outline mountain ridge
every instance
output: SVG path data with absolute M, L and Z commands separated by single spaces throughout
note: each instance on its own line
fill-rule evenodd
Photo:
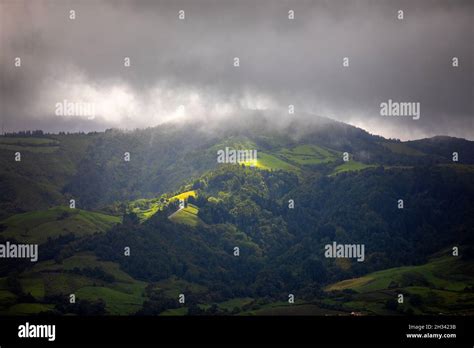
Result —
M 113 130 L 102 133 L 38 136 L 0 137 L 0 172 L 2 201 L 0 207 L 0 241 L 26 241 L 33 235 L 40 244 L 39 264 L 7 262 L 0 270 L 0 313 L 46 312 L 61 314 L 140 314 L 144 315 L 298 313 L 321 315 L 347 314 L 351 312 L 397 314 L 388 294 L 395 290 L 381 289 L 372 300 L 371 293 L 351 294 L 349 288 L 334 294 L 323 291 L 327 286 L 376 272 L 395 275 L 403 291 L 414 295 L 409 307 L 416 313 L 427 313 L 438 307 L 449 313 L 470 312 L 462 305 L 473 300 L 469 290 L 474 284 L 474 277 L 464 265 L 457 281 L 467 289 L 460 287 L 446 305 L 446 292 L 434 288 L 438 283 L 401 270 L 406 266 L 428 264 L 431 256 L 440 252 L 447 259 L 454 244 L 460 248 L 462 257 L 468 264 L 472 253 L 474 220 L 474 167 L 469 161 L 474 142 L 448 138 L 407 143 L 372 135 L 353 126 L 330 122 L 308 133 L 287 134 L 289 128 L 262 129 L 247 121 L 241 128 L 220 133 L 202 131 L 191 125 L 173 126 L 125 132 Z M 365 262 L 324 258 L 324 245 L 334 243 L 365 244 Z M 226 147 L 258 150 L 257 166 L 246 163 L 222 164 L 217 163 L 217 151 Z M 432 303 L 417 298 L 437 291 L 444 296 Z M 74 291 L 80 300 L 77 305 L 65 305 L 63 299 Z M 297 295 L 296 308 L 285 303 L 289 293 Z M 186 292 L 187 306 L 180 306 L 175 298 Z M 446 267 L 440 267 L 440 279 L 449 279 Z M 459 162 L 453 162 L 452 154 L 459 151 Z M 14 162 L 14 154 L 19 151 L 22 161 Z M 71 198 L 77 210 L 69 214 Z M 130 257 L 124 257 L 125 247 L 130 248 Z M 41 225 L 34 229 L 34 221 L 41 221 Z M 179 199 L 185 207 L 178 211 Z

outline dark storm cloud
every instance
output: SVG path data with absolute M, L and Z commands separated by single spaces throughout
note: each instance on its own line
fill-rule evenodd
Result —
M 275 118 L 302 117 L 303 112 L 325 116 L 360 126 L 373 133 L 405 139 L 440 134 L 474 138 L 472 82 L 473 78 L 472 27 L 473 3 L 469 1 L 274 1 L 270 0 L 230 1 L 42 1 L 29 2 L 0 0 L 2 118 L 8 129 L 39 128 L 54 130 L 66 127 L 73 129 L 101 129 L 107 126 L 130 127 L 153 125 L 165 121 L 189 117 L 210 120 L 221 116 L 237 115 L 243 109 L 270 109 Z M 63 100 L 91 100 L 102 105 L 95 120 L 73 117 L 60 119 L 54 115 L 54 104 Z M 421 102 L 421 118 L 416 121 L 406 118 L 384 118 L 379 115 L 379 104 L 388 100 Z M 22 57 L 22 69 L 13 67 L 13 58 Z M 453 56 L 459 57 L 460 66 L 454 69 L 450 63 Z M 350 57 L 350 68 L 342 68 L 342 57 Z M 288 104 L 295 104 L 296 115 L 287 115 Z M 176 16 L 181 9 L 186 11 L 186 20 L 180 21 Z M 124 68 L 122 59 L 131 57 L 132 67 Z M 404 10 L 405 20 L 399 21 L 396 17 L 398 9 Z M 77 18 L 72 22 L 68 17 L 70 9 L 76 10 Z M 234 57 L 239 57 L 241 66 L 237 69 L 232 66 Z M 295 10 L 295 21 L 287 18 L 289 9 Z

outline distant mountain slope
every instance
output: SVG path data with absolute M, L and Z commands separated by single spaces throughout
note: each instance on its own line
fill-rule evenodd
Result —
M 239 148 L 248 147 L 257 149 L 260 154 L 260 164 L 261 168 L 297 171 L 322 171 L 333 172 L 335 167 L 343 164 L 341 155 L 347 151 L 353 160 L 366 165 L 407 166 L 431 165 L 437 163 L 452 163 L 452 152 L 459 151 L 459 163 L 474 163 L 474 142 L 465 140 L 443 137 L 403 143 L 372 135 L 363 130 L 346 124 L 315 116 L 310 124 L 297 119 L 285 125 L 274 124 L 270 115 L 254 113 L 234 123 L 226 121 L 208 128 L 201 124 L 175 125 L 164 125 L 153 128 L 126 132 L 111 130 L 104 133 L 51 135 L 40 137 L 0 137 L 0 172 L 2 200 L 0 204 L 0 218 L 16 213 L 65 204 L 71 198 L 76 199 L 79 208 L 96 209 L 117 202 L 156 197 L 163 193 L 177 190 L 182 186 L 217 166 L 216 153 L 227 146 Z M 14 162 L 15 151 L 23 153 L 21 162 Z M 126 153 L 130 154 L 130 162 L 125 161 Z
M 63 188 L 75 174 L 82 159 L 86 153 L 86 149 L 100 136 L 96 134 L 69 134 L 67 135 L 51 135 L 40 137 L 0 137 L 0 219 L 16 213 L 35 210 L 43 210 L 55 206 L 68 204 L 68 196 L 64 195 Z M 21 156 L 21 161 L 15 161 L 15 155 L 18 151 Z
M 474 164 L 474 151 L 473 142 L 463 139 L 444 136 L 434 136 L 436 137 L 411 141 L 406 142 L 406 145 L 432 156 L 436 156 L 441 161 L 447 158 L 452 160 L 453 152 L 457 152 L 459 156 L 459 163 Z
M 443 314 L 474 315 L 474 268 L 472 251 L 468 254 L 467 247 L 461 247 L 465 256 L 461 257 L 452 256 L 450 250 L 446 250 L 444 255 L 432 259 L 427 263 L 422 265 L 393 268 L 368 274 L 363 277 L 345 280 L 325 287 L 325 291 L 333 292 L 332 298 L 324 301 L 328 304 L 337 304 L 342 308 L 372 314 L 392 314 L 397 312 L 408 314 Z M 404 294 L 404 304 L 394 301 L 399 294 Z
M 348 139 L 331 140 L 317 130 L 296 136 L 252 128 L 211 135 L 197 129 L 159 128 L 127 133 L 112 131 L 101 134 L 77 136 L 75 150 L 62 152 L 67 164 L 55 170 L 53 153 L 28 158 L 23 167 L 9 163 L 7 186 L 12 184 L 14 169 L 33 181 L 36 162 L 46 172 L 39 171 L 37 182 L 48 183 L 47 164 L 51 166 L 52 177 L 61 179 L 50 190 L 32 192 L 36 206 L 55 204 L 46 194 L 53 191 L 61 202 L 74 198 L 79 209 L 44 208 L 3 218 L 0 239 L 40 242 L 40 262 L 4 262 L 0 268 L 0 312 L 9 314 L 34 313 L 49 311 L 62 314 L 135 314 L 166 315 L 239 313 L 244 315 L 275 314 L 344 314 L 359 310 L 369 313 L 397 314 L 392 302 L 386 303 L 395 292 L 383 288 L 389 278 L 400 283 L 399 289 L 418 293 L 424 306 L 413 309 L 417 313 L 432 313 L 437 308 L 465 311 L 471 302 L 469 295 L 461 294 L 467 304 L 446 305 L 448 288 L 440 289 L 450 279 L 445 272 L 458 266 L 449 264 L 435 270 L 423 267 L 435 253 L 455 245 L 472 246 L 474 222 L 474 171 L 472 165 L 457 163 L 398 142 L 372 136 L 364 131 L 342 125 L 336 132 L 348 132 Z M 226 147 L 255 147 L 264 155 L 265 166 L 250 167 L 244 164 L 217 164 L 217 150 Z M 324 258 L 324 246 L 334 241 L 341 243 L 361 243 L 365 245 L 365 262 Z M 338 284 L 342 293 L 329 294 L 323 290 L 325 286 L 369 274 L 379 277 L 381 288 L 356 294 Z M 432 275 L 417 278 L 409 290 L 400 281 L 405 277 L 400 267 L 416 267 Z M 469 268 L 461 267 L 456 288 L 470 287 Z M 22 207 L 15 188 L 3 203 L 5 208 Z M 41 146 L 60 146 L 53 152 L 61 154 L 61 143 L 67 144 L 67 134 Z M 75 292 L 79 302 L 75 305 L 64 304 L 64 297 Z M 180 306 L 175 299 L 179 293 L 187 293 L 187 306 Z M 428 297 L 438 293 L 442 301 L 428 304 Z M 295 307 L 287 303 L 288 293 L 296 294 Z M 344 163 L 341 155 L 350 144 L 349 161 Z M 178 211 L 178 199 L 186 199 L 188 207 Z M 101 207 L 101 212 L 84 211 L 84 206 Z M 397 209 L 398 199 L 404 199 L 404 209 Z M 123 152 L 130 152 L 130 162 L 124 161 Z M 370 285 L 363 278 L 354 285 Z M 11 160 L 11 150 L 2 153 Z M 468 249 L 460 248 L 463 259 Z

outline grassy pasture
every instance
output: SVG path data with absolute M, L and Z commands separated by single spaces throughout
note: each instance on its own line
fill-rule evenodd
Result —
M 312 145 L 301 145 L 288 149 L 286 148 L 279 151 L 278 154 L 287 160 L 295 163 L 299 165 L 312 165 L 324 163 L 328 163 L 336 161 L 338 153 L 332 150 L 327 149 L 320 146 Z
M 188 204 L 188 206 L 184 208 L 173 214 L 170 218 L 171 221 L 178 223 L 186 224 L 192 226 L 196 226 L 203 223 L 199 218 L 197 214 L 198 214 L 198 207 L 194 205 L 190 204 Z
M 474 286 L 474 275 L 473 266 L 467 262 L 451 256 L 443 256 L 431 259 L 427 264 L 415 266 L 398 267 L 372 273 L 362 277 L 344 280 L 327 286 L 324 290 L 328 292 L 342 291 L 349 289 L 356 292 L 349 301 L 341 301 L 344 307 L 353 310 L 374 314 L 392 314 L 384 307 L 387 300 L 395 298 L 398 293 L 404 293 L 408 299 L 405 304 L 398 306 L 403 310 L 411 309 L 414 314 L 430 313 L 435 314 L 441 313 L 462 314 L 474 314 L 474 294 L 464 289 Z M 420 298 L 419 303 L 412 304 L 409 298 L 417 294 Z M 466 309 L 466 303 L 470 304 L 471 310 Z
M 372 168 L 376 167 L 376 165 L 372 165 L 366 164 L 356 161 L 350 160 L 352 161 L 345 162 L 345 163 L 338 166 L 334 169 L 331 175 L 336 175 L 345 172 L 354 171 L 358 171 L 363 170 L 368 168 Z
M 95 233 L 101 233 L 106 231 L 111 228 L 114 224 L 120 223 L 122 218 L 101 213 L 88 211 L 77 209 L 71 209 L 67 207 L 56 207 L 45 210 L 29 212 L 15 215 L 8 218 L 0 222 L 1 225 L 6 226 L 4 231 L 0 233 L 5 238 L 13 238 L 21 242 L 42 244 L 47 241 L 48 237 L 54 238 L 71 233 L 78 236 L 83 236 Z

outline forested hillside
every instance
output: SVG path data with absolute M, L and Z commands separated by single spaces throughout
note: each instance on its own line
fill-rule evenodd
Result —
M 166 126 L 126 132 L 116 130 L 87 134 L 14 134 L 0 138 L 1 187 L 0 224 L 0 242 L 39 243 L 39 262 L 3 262 L 0 268 L 0 312 L 8 314 L 51 312 L 62 314 L 146 314 L 159 315 L 208 314 L 348 314 L 356 310 L 364 314 L 472 313 L 474 278 L 473 260 L 474 200 L 474 143 L 466 140 L 444 137 L 407 142 L 383 139 L 351 126 L 323 119 L 310 129 L 301 130 L 296 122 L 283 129 L 264 127 L 259 119 L 231 131 L 211 132 L 195 127 Z M 364 262 L 343 258 L 336 259 L 325 256 L 325 246 L 334 242 L 365 245 Z M 226 148 L 257 149 L 258 159 L 255 163 L 219 164 L 216 159 L 218 151 Z M 406 307 L 392 304 L 400 290 L 412 299 Z M 79 299 L 74 305 L 65 301 L 72 293 Z M 455 272 L 455 288 L 450 287 L 451 272 Z M 185 305 L 177 301 L 180 294 L 186 294 Z M 288 303 L 289 294 L 295 295 L 295 302 Z M 21 153 L 21 161 L 15 161 L 16 153 Z

